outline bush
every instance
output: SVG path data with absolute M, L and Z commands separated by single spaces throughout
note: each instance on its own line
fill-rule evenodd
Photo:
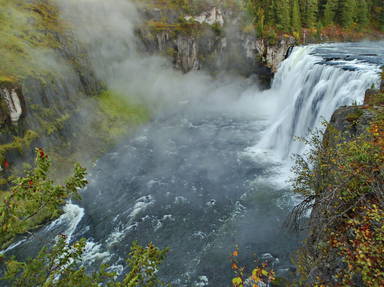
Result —
M 117 274 L 108 271 L 109 266 L 103 264 L 97 272 L 88 274 L 82 264 L 83 255 L 86 244 L 85 238 L 70 245 L 65 235 L 60 235 L 54 245 L 50 248 L 43 248 L 37 256 L 24 262 L 20 262 L 13 259 L 6 259 L 0 253 L 0 262 L 5 261 L 5 274 L 3 278 L 10 286 L 21 287 L 76 287 L 80 286 L 95 287 L 101 286 L 118 287 L 144 287 L 165 286 L 157 277 L 158 266 L 164 260 L 168 250 L 161 250 L 150 243 L 145 248 L 134 242 L 127 261 L 130 270 L 121 283 L 116 280 Z M 42 149 L 36 149 L 36 167 L 32 170 L 26 172 L 27 176 L 14 178 L 9 192 L 5 195 L 4 200 L 0 202 L 0 221 L 1 227 L 0 244 L 9 243 L 18 234 L 26 232 L 40 222 L 43 217 L 52 218 L 52 214 L 58 214 L 66 199 L 73 196 L 79 197 L 78 190 L 84 187 L 87 183 L 85 169 L 75 164 L 73 175 L 67 179 L 64 185 L 55 185 L 48 175 L 51 163 L 48 157 Z
M 384 201 L 384 120 L 378 117 L 370 126 L 368 132 L 348 140 L 332 126 L 328 126 L 326 133 L 318 132 L 307 143 L 311 145 L 311 149 L 306 156 L 298 156 L 294 170 L 296 174 L 294 181 L 294 191 L 304 196 L 304 201 L 293 211 L 293 221 L 298 222 L 308 210 L 313 209 L 311 218 L 310 239 L 301 251 L 301 264 L 310 264 L 310 266 L 297 266 L 303 271 L 301 279 L 305 280 L 311 270 L 318 269 L 326 270 L 327 276 L 317 276 L 317 285 L 334 286 L 383 286 L 384 282 L 384 274 L 381 269 L 384 264 Z

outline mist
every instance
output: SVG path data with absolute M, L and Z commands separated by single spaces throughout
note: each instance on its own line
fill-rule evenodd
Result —
M 102 84 L 102 87 L 149 109 L 151 117 L 109 147 L 89 169 L 89 185 L 81 192 L 82 200 L 68 202 L 61 217 L 36 232 L 36 237 L 51 241 L 59 234 L 65 234 L 71 243 L 85 237 L 87 242 L 83 263 L 88 270 L 96 270 L 101 263 L 105 263 L 121 277 L 127 270 L 126 259 L 132 241 L 137 241 L 142 245 L 152 242 L 161 248 L 170 247 L 170 252 L 159 272 L 160 277 L 176 286 L 227 286 L 233 276 L 229 257 L 235 246 L 239 247 L 242 266 L 254 266 L 256 259 L 267 260 L 278 273 L 287 275 L 291 266 L 290 255 L 298 248 L 301 234 L 291 233 L 282 226 L 297 199 L 291 192 L 288 181 L 292 153 L 303 153 L 303 145 L 294 141 L 294 136 L 307 136 L 310 130 L 319 126 L 322 118 L 329 120 L 334 110 L 341 106 L 362 101 L 365 90 L 378 82 L 379 65 L 384 57 L 383 45 L 359 44 L 328 44 L 294 48 L 290 57 L 281 63 L 269 90 L 262 90 L 256 75 L 245 77 L 230 70 L 238 64 L 234 62 L 214 72 L 206 70 L 192 71 L 185 74 L 177 70 L 168 58 L 148 53 L 137 34 L 137 28 L 145 24 L 140 8 L 128 0 L 57 0 L 61 17 L 80 52 L 79 56 Z M 73 104 L 76 115 L 68 121 L 79 128 L 71 133 L 71 140 L 81 147 L 75 155 L 76 159 L 94 150 L 100 137 L 96 131 L 101 125 L 92 125 L 104 116 L 98 111 L 104 103 L 96 93 L 87 93 L 80 76 L 52 51 L 47 51 L 47 57 L 39 56 L 41 65 L 62 74 L 57 80 L 61 94 L 84 92 L 91 97 L 75 97 Z M 11 252 L 25 257 L 40 249 L 46 241 L 26 237 Z M 222 30 L 228 40 L 234 38 L 237 28 L 226 23 Z M 129 131 L 132 127 L 115 115 L 113 121 L 108 122 L 107 129 L 120 124 Z M 357 60 L 328 60 L 346 54 L 345 50 Z M 362 49 L 371 55 L 377 54 L 378 63 L 372 62 L 372 56 L 360 56 Z M 68 100 L 53 93 L 59 102 Z M 231 62 L 236 58 L 229 55 L 224 61 Z
M 136 6 L 128 0 L 113 0 L 108 2 L 93 0 L 82 0 L 78 1 L 58 1 L 63 13 L 63 18 L 71 23 L 77 37 L 86 48 L 89 54 L 94 69 L 101 80 L 106 83 L 108 88 L 143 103 L 152 109 L 154 114 L 168 110 L 174 110 L 176 106 L 188 104 L 202 110 L 208 108 L 241 114 L 249 113 L 253 116 L 266 117 L 270 114 L 274 106 L 272 97 L 266 97 L 257 86 L 257 79 L 253 78 L 248 79 L 238 76 L 229 75 L 224 71 L 220 71 L 215 78 L 205 71 L 194 71 L 184 74 L 173 69 L 172 65 L 166 58 L 150 55 L 143 51 L 143 46 L 135 34 L 135 27 L 142 24 L 143 18 L 139 13 Z M 232 106 L 229 111 L 228 106 Z

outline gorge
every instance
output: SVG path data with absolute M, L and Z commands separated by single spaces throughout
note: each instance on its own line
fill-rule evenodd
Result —
M 46 84 L 30 78 L 22 84 L 24 90 L 18 93 L 20 99 L 10 111 L 11 123 L 4 121 L 9 128 L 31 130 L 42 125 L 38 116 L 48 112 L 38 107 L 45 103 L 59 115 L 48 114 L 46 121 L 56 123 L 51 129 L 54 139 L 40 138 L 38 144 L 63 144 L 63 138 L 81 147 L 75 151 L 82 154 L 111 133 L 115 119 L 105 127 L 100 121 L 99 102 L 88 102 L 81 97 L 96 94 L 102 90 L 111 91 L 134 104 L 133 118 L 119 124 L 119 129 L 132 129 L 121 138 L 89 168 L 88 186 L 81 191 L 81 200 L 68 200 L 61 216 L 29 235 L 21 235 L 1 253 L 22 258 L 35 255 L 38 250 L 58 235 L 65 234 L 69 243 L 86 237 L 84 264 L 90 271 L 105 262 L 122 277 L 126 269 L 125 258 L 131 243 L 136 240 L 143 244 L 151 241 L 157 246 L 170 248 L 169 254 L 159 273 L 162 278 L 174 286 L 229 286 L 231 275 L 229 254 L 238 245 L 244 263 L 251 266 L 257 257 L 268 261 L 282 278 L 292 278 L 295 268 L 290 260 L 293 252 L 300 246 L 305 234 L 284 229 L 283 225 L 290 211 L 301 199 L 291 192 L 289 180 L 293 163 L 292 154 L 305 152 L 305 145 L 294 138 L 309 136 L 311 130 L 322 127 L 322 120 L 330 120 L 333 113 L 341 106 L 363 105 L 365 90 L 374 87 L 379 88 L 381 68 L 384 64 L 384 42 L 331 43 L 296 46 L 286 58 L 289 47 L 295 44 L 293 38 L 282 38 L 276 45 L 260 48 L 265 42 L 228 33 L 225 38 L 211 37 L 209 41 L 183 35 L 175 38 L 167 32 L 156 32 L 154 39 L 140 29 L 142 11 L 129 1 L 113 0 L 113 5 L 102 2 L 81 0 L 58 3 L 61 17 L 73 25 L 74 46 L 68 49 L 69 58 L 84 54 L 74 66 L 49 63 L 65 74 Z M 21 85 L 9 82 L 0 86 L 0 95 L 8 104 Z M 1 155 L 10 160 L 21 161 L 15 153 Z M 248 59 L 255 60 L 246 67 L 242 63 Z M 100 126 L 108 131 L 99 136 Z M 241 61 L 237 62 L 232 54 L 240 55 Z M 275 73 L 272 81 L 263 79 L 263 75 L 269 78 Z M 26 115 L 19 112 L 35 108 Z M 22 124 L 12 125 L 20 119 Z

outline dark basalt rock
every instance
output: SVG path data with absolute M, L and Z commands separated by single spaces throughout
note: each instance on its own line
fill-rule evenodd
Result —
M 210 13 L 217 16 L 217 22 L 212 25 L 208 23 L 196 23 L 185 30 L 160 29 L 158 30 L 144 26 L 137 30 L 136 33 L 142 41 L 142 50 L 152 54 L 158 53 L 169 57 L 175 68 L 185 73 L 195 70 L 199 70 L 204 69 L 215 74 L 224 71 L 237 73 L 246 77 L 256 75 L 259 79 L 261 85 L 265 88 L 269 87 L 274 74 L 282 61 L 288 57 L 295 43 L 294 37 L 282 37 L 271 43 L 269 41 L 244 32 L 237 28 L 232 28 L 228 31 L 229 27 L 237 27 L 237 18 L 223 8 L 210 7 L 210 9 L 215 9 L 216 13 Z M 142 12 L 143 17 L 149 21 L 160 21 L 157 9 L 147 9 Z M 167 23 L 172 23 L 177 19 L 186 15 L 175 15 L 175 11 L 167 11 Z M 222 23 L 231 23 L 234 25 L 226 25 Z M 203 14 L 209 14 L 209 11 L 204 11 Z
M 334 112 L 330 121 L 331 126 L 342 134 L 344 138 L 339 138 L 335 137 L 333 132 L 328 128 L 323 139 L 325 148 L 334 147 L 342 141 L 348 141 L 363 134 L 368 133 L 368 129 L 378 113 L 384 113 L 384 106 L 371 105 L 371 99 L 378 95 L 379 91 L 371 89 L 366 92 L 364 105 L 360 106 L 353 106 L 341 107 Z M 333 212 L 330 207 L 325 205 L 322 199 L 328 195 L 324 193 L 324 195 L 316 199 L 310 217 L 308 226 L 309 228 L 308 236 L 303 247 L 306 251 L 306 255 L 315 260 L 320 257 L 320 250 L 325 241 L 324 226 L 325 223 L 322 215 L 325 209 L 330 215 Z M 317 278 L 321 278 L 323 282 L 327 282 L 331 284 L 336 284 L 337 280 L 333 275 L 337 273 L 337 270 L 347 268 L 337 252 L 331 252 L 327 254 L 327 258 L 318 263 L 308 272 L 306 281 L 303 286 L 314 286 Z M 361 282 L 360 278 L 355 278 L 355 286 L 363 286 Z

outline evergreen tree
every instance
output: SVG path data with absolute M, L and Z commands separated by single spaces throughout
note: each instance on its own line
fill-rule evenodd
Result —
M 324 7 L 323 18 L 323 22 L 325 26 L 332 25 L 330 24 L 334 23 L 335 18 L 338 6 L 338 1 L 336 0 L 327 0 L 327 1 Z
M 373 2 L 371 6 L 370 13 L 371 19 L 374 25 L 375 25 L 380 28 L 384 31 L 384 1 L 382 0 L 370 0 Z
M 269 25 L 275 25 L 276 23 L 275 18 L 276 20 L 275 13 L 275 9 L 276 5 L 275 4 L 276 0 L 269 0 L 265 12 L 266 10 L 266 23 Z
M 300 13 L 299 0 L 292 0 L 291 4 L 292 8 L 291 15 L 291 26 L 294 32 L 295 31 L 300 31 L 301 27 L 302 27 Z
M 306 0 L 305 6 L 304 23 L 306 27 L 311 28 L 315 27 L 317 22 L 318 16 L 319 7 L 319 3 L 318 0 Z
M 359 27 L 363 28 L 366 27 L 369 21 L 369 16 L 368 5 L 366 1 L 367 0 L 360 0 L 357 2 L 356 11 L 356 20 L 359 25 Z
M 340 3 L 339 9 L 340 13 L 340 20 L 341 20 L 340 24 L 344 27 L 347 27 L 345 28 L 351 27 L 354 22 L 354 18 L 355 12 L 356 3 L 355 0 L 342 0 Z M 358 0 L 360 1 L 362 0 Z
M 259 34 L 268 27 L 287 32 L 300 31 L 302 27 L 311 28 L 327 26 L 335 24 L 340 25 L 346 28 L 350 28 L 356 23 L 358 28 L 364 28 L 368 26 L 384 29 L 384 0 L 243 0 L 246 4 L 248 15 L 252 15 L 253 23 L 256 27 Z
M 277 24 L 279 29 L 285 31 L 289 31 L 290 29 L 290 4 L 289 0 L 275 0 L 274 4 L 275 4 L 274 10 L 275 14 L 276 24 Z

